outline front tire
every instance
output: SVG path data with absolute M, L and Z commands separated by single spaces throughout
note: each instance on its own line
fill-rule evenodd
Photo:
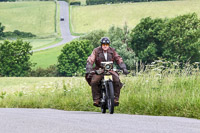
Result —
M 101 112 L 105 114 L 106 112 L 106 107 L 105 96 L 105 92 L 103 90 L 102 95 L 102 99 L 100 100 L 105 102 L 101 102 Z
M 111 114 L 115 113 L 114 112 L 114 90 L 112 81 L 109 81 L 108 84 L 108 90 L 107 103 L 110 115 Z

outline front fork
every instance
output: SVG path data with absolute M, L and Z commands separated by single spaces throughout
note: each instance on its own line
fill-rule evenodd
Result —
M 102 95 L 101 102 L 104 106 L 106 102 L 106 96 L 107 92 L 106 94 L 107 90 L 107 83 L 104 81 L 102 81 L 101 86 L 101 93 Z

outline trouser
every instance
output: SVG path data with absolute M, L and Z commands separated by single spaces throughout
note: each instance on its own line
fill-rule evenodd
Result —
M 99 100 L 101 97 L 101 91 L 99 87 L 100 82 L 103 77 L 103 75 L 98 75 L 94 74 L 93 76 L 90 84 L 92 88 L 92 92 L 93 100 Z M 116 74 L 111 76 L 113 77 L 113 79 L 114 95 L 116 100 L 119 100 L 120 92 L 121 87 L 122 89 L 122 83 L 120 81 L 119 76 L 116 76 Z

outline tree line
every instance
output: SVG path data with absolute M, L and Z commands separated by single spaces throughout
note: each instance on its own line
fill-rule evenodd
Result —
M 108 3 L 116 3 L 131 2 L 146 2 L 161 1 L 174 1 L 172 0 L 86 0 L 86 4 L 89 5 L 105 4 Z
M 4 27 L 0 21 L 0 39 L 7 38 L 14 38 L 12 37 L 19 38 L 29 38 L 36 37 L 36 35 L 35 35 L 30 32 L 25 32 L 17 30 L 12 31 L 14 32 L 10 31 L 4 32 L 5 28 L 5 25 Z
M 0 43 L 0 76 L 22 76 L 26 75 L 31 76 L 83 76 L 85 72 L 85 67 L 87 58 L 91 53 L 94 48 L 100 46 L 100 39 L 105 36 L 109 37 L 111 41 L 111 47 L 115 48 L 116 50 L 123 59 L 129 70 L 134 70 L 138 61 L 140 61 L 145 64 L 150 64 L 156 60 L 163 59 L 172 62 L 186 63 L 187 62 L 192 63 L 196 62 L 200 62 L 200 20 L 195 12 L 191 14 L 181 15 L 174 18 L 168 18 L 163 19 L 159 18 L 154 19 L 150 17 L 143 18 L 137 26 L 130 30 L 127 25 L 122 28 L 117 27 L 113 26 L 107 31 L 99 30 L 91 32 L 71 42 L 66 44 L 63 48 L 58 58 L 58 64 L 57 64 L 46 69 L 42 69 L 30 70 L 33 63 L 29 62 L 30 58 L 25 56 L 31 56 L 29 43 L 20 41 L 12 42 L 5 41 L 4 43 Z M 21 62 L 20 59 L 24 59 Z M 13 49 L 15 50 L 8 50 Z

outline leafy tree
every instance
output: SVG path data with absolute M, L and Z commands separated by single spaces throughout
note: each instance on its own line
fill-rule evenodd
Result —
M 130 45 L 135 52 L 138 57 L 144 62 L 151 62 L 159 58 L 160 57 L 166 59 L 170 61 L 175 61 L 184 62 L 189 61 L 191 62 L 200 61 L 199 57 L 200 57 L 199 49 L 200 43 L 200 21 L 197 16 L 198 15 L 194 13 L 192 14 L 188 14 L 169 19 L 152 19 L 149 17 L 142 19 L 140 23 L 132 30 L 131 35 L 131 41 Z
M 4 33 L 3 32 L 5 28 L 6 27 L 2 25 L 0 21 L 0 38 L 3 37 Z
M 58 61 L 58 69 L 59 73 L 63 76 L 64 76 L 83 75 L 85 72 L 86 61 L 88 57 L 91 53 L 93 49 L 93 47 L 88 40 L 84 40 L 78 41 L 77 40 L 66 44 L 63 48 L 60 55 L 59 54 Z
M 162 31 L 159 37 L 160 41 L 161 39 L 164 41 L 162 57 L 165 58 L 166 58 L 171 61 L 177 61 L 184 62 L 188 61 L 193 62 L 200 61 L 200 55 L 199 51 L 200 45 L 200 21 L 198 18 L 196 13 L 192 13 L 194 14 L 188 14 L 176 17 L 176 18 L 171 19 L 166 23 L 165 27 Z
M 29 42 L 24 42 L 21 40 L 17 40 L 12 42 L 6 41 L 3 42 L 5 43 L 0 43 L 0 75 L 3 76 L 27 76 L 31 69 L 31 68 L 33 65 L 30 60 L 30 56 L 32 55 L 32 52 L 30 52 L 32 47 Z
M 127 25 L 125 24 L 126 25 L 122 29 L 118 27 L 113 26 L 109 29 L 107 35 L 105 36 L 108 36 L 110 38 L 111 42 L 111 47 L 115 48 L 118 54 L 122 57 L 125 64 L 127 65 L 128 69 L 131 69 L 135 67 L 135 63 L 137 60 L 137 56 L 136 58 L 135 54 L 131 48 L 129 48 L 127 44 L 129 43 L 130 39 L 130 35 L 129 30 Z
M 81 40 L 89 40 L 90 42 L 93 46 L 95 48 L 99 46 L 100 46 L 100 39 L 105 36 L 106 32 L 102 30 L 97 30 L 93 31 L 79 38 Z
M 157 19 L 153 19 L 149 17 L 143 19 L 142 18 L 140 22 L 131 32 L 131 43 L 129 44 L 132 48 L 136 54 L 137 58 L 138 56 L 140 60 L 147 62 L 151 62 L 155 60 L 159 57 L 162 56 L 162 51 L 163 51 L 162 47 L 164 43 L 162 39 L 158 37 L 163 29 L 165 25 L 165 21 L 167 21 L 168 20 Z

